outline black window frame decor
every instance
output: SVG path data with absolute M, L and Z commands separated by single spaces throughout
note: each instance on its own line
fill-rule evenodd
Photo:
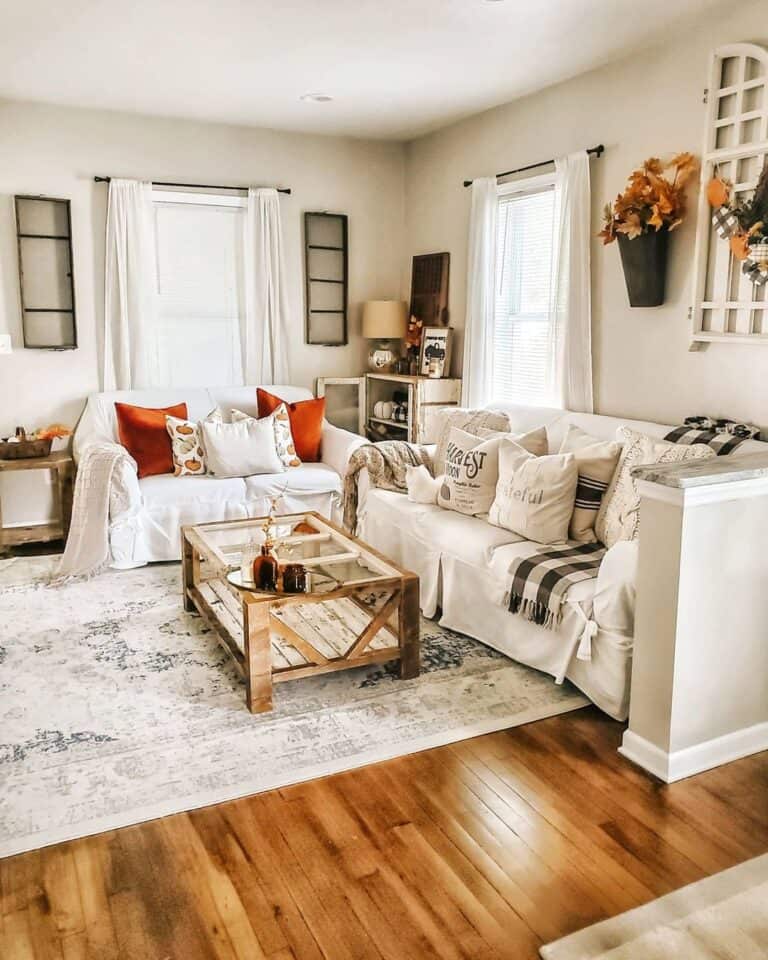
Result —
M 73 350 L 78 348 L 72 238 L 71 203 L 69 199 L 36 195 L 14 195 L 14 208 L 17 244 L 20 301 L 22 314 L 22 334 L 24 349 L 65 350 Z M 24 287 L 24 261 L 22 239 L 38 239 L 49 240 L 55 243 L 66 243 L 67 247 L 69 269 L 66 275 L 69 281 L 71 306 L 67 308 L 51 307 L 40 304 L 29 305 L 25 302 Z M 19 206 L 19 202 L 39 202 L 65 205 L 67 229 L 66 234 L 48 234 L 22 233 Z M 27 315 L 32 313 L 70 314 L 72 321 L 72 341 L 46 344 L 28 342 Z
M 305 340 L 307 344 L 327 346 L 345 346 L 348 342 L 348 215 L 323 212 L 304 212 L 305 311 Z M 339 276 L 329 277 L 311 276 L 311 250 L 329 250 L 341 253 L 341 268 Z M 340 246 L 310 243 L 312 218 L 340 221 L 342 241 Z M 342 309 L 321 309 L 313 307 L 312 298 L 312 283 L 342 285 Z M 338 315 L 341 322 L 341 338 L 334 340 L 313 337 L 313 317 L 319 314 Z

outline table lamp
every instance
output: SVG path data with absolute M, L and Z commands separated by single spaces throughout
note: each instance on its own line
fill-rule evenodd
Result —
M 399 349 L 390 341 L 401 340 L 405 337 L 407 322 L 407 305 L 404 301 L 388 300 L 374 300 L 363 303 L 362 326 L 362 336 L 375 342 L 371 346 L 368 358 L 369 369 L 374 372 L 391 372 L 399 355 Z

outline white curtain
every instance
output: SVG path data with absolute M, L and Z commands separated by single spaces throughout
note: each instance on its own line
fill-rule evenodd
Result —
M 495 299 L 496 232 L 498 204 L 498 191 L 496 177 L 474 179 L 471 189 L 471 204 L 467 283 L 467 304 L 464 337 L 463 368 L 463 403 L 470 407 L 482 407 L 491 400 L 490 392 L 492 384 Z
M 554 325 L 557 348 L 555 382 L 559 385 L 560 405 L 567 409 L 583 412 L 593 412 L 591 332 L 590 229 L 590 182 L 589 155 L 585 150 L 555 160 L 557 181 L 556 194 L 553 294 Z
M 289 383 L 289 376 L 286 349 L 288 329 L 288 306 L 285 288 L 285 266 L 279 200 L 279 195 L 274 188 L 249 188 L 244 238 L 245 284 L 245 320 L 241 332 L 245 382 L 251 384 Z
M 153 348 L 154 338 L 151 334 L 156 300 L 155 248 L 151 183 L 131 180 L 111 179 L 109 186 L 106 233 L 105 296 L 102 381 L 104 390 L 145 388 L 156 384 L 156 352 Z

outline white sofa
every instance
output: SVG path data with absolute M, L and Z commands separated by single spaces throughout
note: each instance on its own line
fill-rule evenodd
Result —
M 323 426 L 321 462 L 303 464 L 284 473 L 227 479 L 204 476 L 175 477 L 171 474 L 138 478 L 134 470 L 127 468 L 124 479 L 130 492 L 131 508 L 115 520 L 110 527 L 112 566 L 119 568 L 137 567 L 148 562 L 178 560 L 180 556 L 180 525 L 265 515 L 269 508 L 269 498 L 288 485 L 279 509 L 281 513 L 315 511 L 332 520 L 340 520 L 342 480 L 351 451 L 364 442 L 362 438 L 324 422 Z M 232 407 L 257 416 L 256 386 L 220 388 L 170 388 L 166 389 L 104 392 L 91 395 L 75 432 L 73 448 L 76 461 L 86 445 L 95 440 L 119 443 L 114 403 L 118 401 L 145 407 L 164 407 L 186 401 L 189 419 L 200 420 L 217 406 L 227 413 Z M 268 390 L 290 402 L 309 398 L 313 395 L 305 388 L 269 385 Z
M 628 714 L 634 619 L 636 544 L 618 543 L 605 556 L 597 579 L 578 584 L 569 591 L 561 626 L 553 632 L 508 612 L 503 603 L 509 565 L 514 556 L 535 553 L 538 548 L 512 532 L 492 526 L 480 518 L 468 517 L 431 505 L 411 503 L 405 494 L 367 488 L 359 508 L 359 534 L 365 541 L 418 574 L 421 580 L 421 605 L 424 615 L 433 619 L 440 612 L 440 624 L 481 641 L 520 662 L 551 674 L 559 682 L 567 677 L 606 713 L 622 721 Z M 601 440 L 615 439 L 617 429 L 623 425 L 661 439 L 672 426 L 552 409 L 493 404 L 508 414 L 513 432 L 521 433 L 546 424 L 550 451 L 557 452 L 570 423 Z M 765 451 L 765 444 L 746 440 L 738 452 Z

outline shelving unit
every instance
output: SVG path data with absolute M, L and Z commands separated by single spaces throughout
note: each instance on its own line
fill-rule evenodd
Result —
M 366 377 L 366 434 L 370 440 L 397 439 L 417 443 L 428 444 L 436 442 L 440 412 L 447 407 L 458 406 L 461 395 L 461 380 L 452 378 L 432 379 L 427 377 L 379 373 L 368 373 Z M 391 420 L 373 416 L 374 405 L 379 401 L 392 401 L 396 394 L 404 395 L 408 410 L 408 418 L 406 422 Z

